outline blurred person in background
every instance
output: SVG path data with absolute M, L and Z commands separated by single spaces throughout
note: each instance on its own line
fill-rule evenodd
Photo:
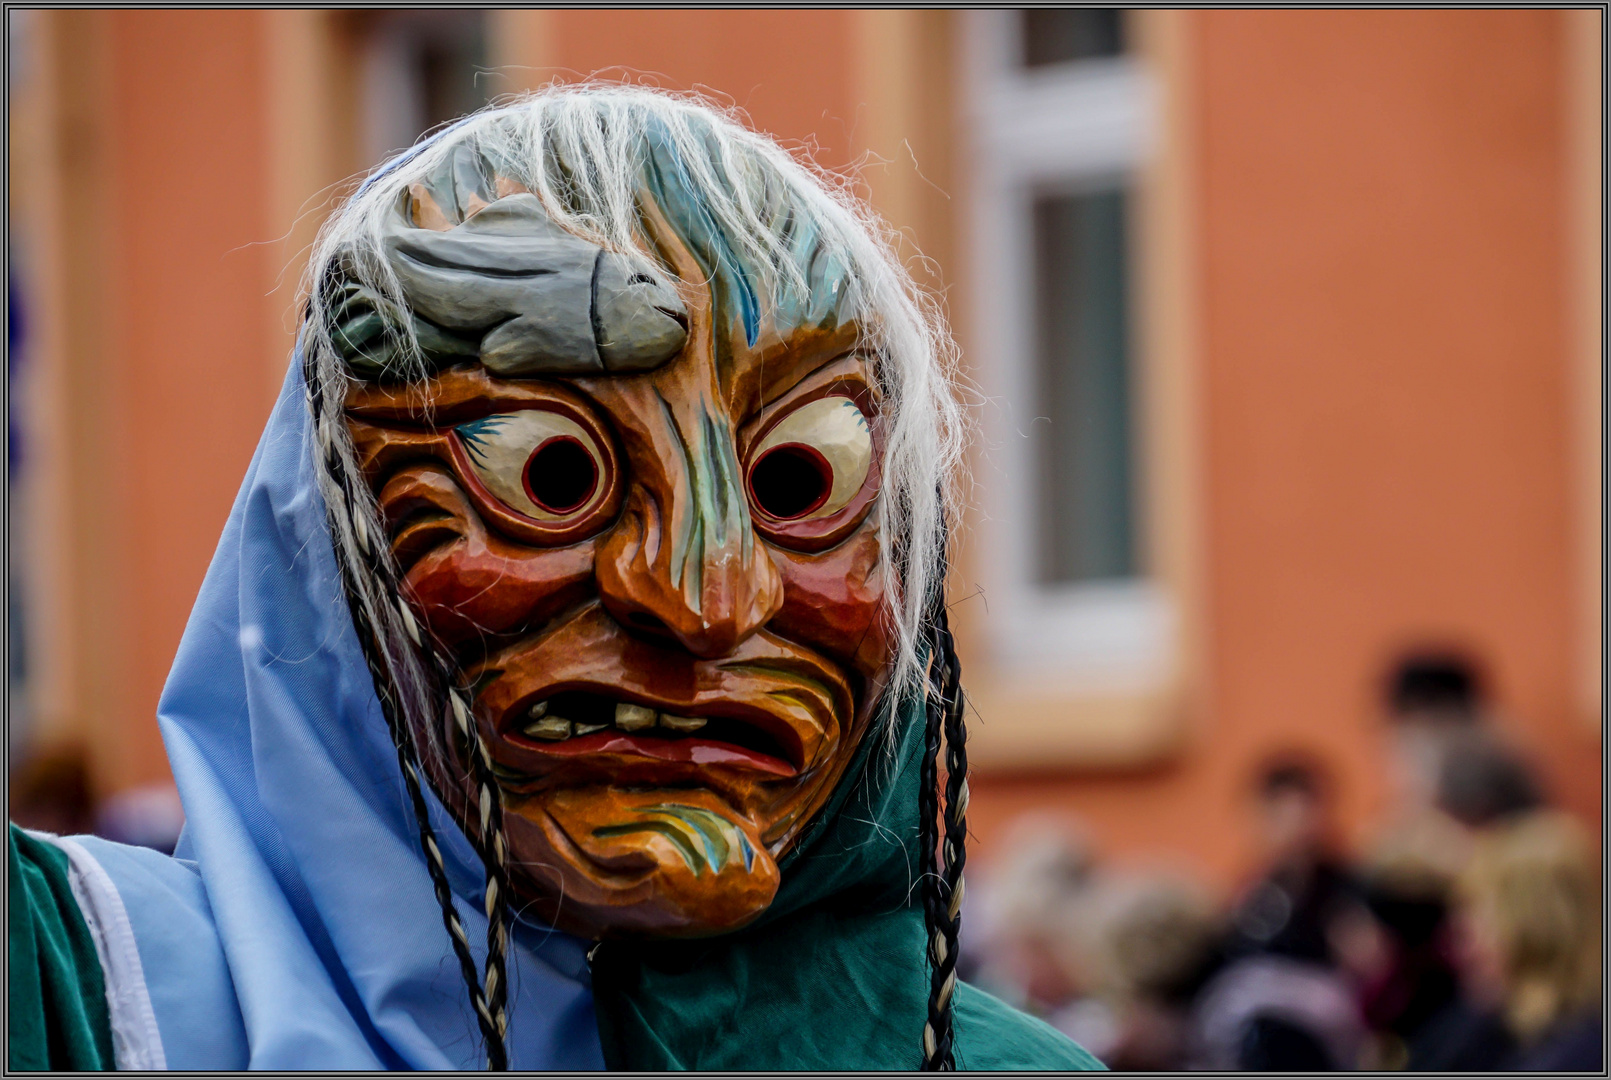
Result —
M 1318 760 L 1306 755 L 1290 753 L 1270 759 L 1258 774 L 1255 793 L 1258 836 L 1266 869 L 1261 879 L 1244 894 L 1233 915 L 1229 951 L 1232 957 L 1266 952 L 1328 965 L 1334 961 L 1326 927 L 1344 905 L 1355 902 L 1352 879 L 1338 852 L 1331 821 L 1327 773 Z
M 1087 914 L 1096 880 L 1091 853 L 1082 833 L 1072 824 L 1033 816 L 1017 822 L 1008 832 L 1003 855 L 988 877 L 983 877 L 968 913 L 973 932 L 964 942 L 959 972 L 1013 1004 L 1046 1019 L 1086 993 L 1092 981 Z
M 1412 849 L 1366 863 L 1361 872 L 1366 908 L 1349 912 L 1330 928 L 1333 947 L 1343 970 L 1355 985 L 1365 1020 L 1373 1032 L 1364 1065 L 1374 1069 L 1401 1070 L 1408 1061 L 1408 1047 L 1427 1023 L 1456 998 L 1457 982 L 1447 927 L 1447 899 L 1451 883 L 1443 862 L 1428 862 Z
M 1186 1066 L 1191 1003 L 1221 962 L 1221 921 L 1200 889 L 1165 875 L 1112 875 L 1099 884 L 1094 907 L 1095 995 L 1068 1006 L 1051 1021 L 1066 1033 L 1095 1027 L 1091 1022 L 1080 1023 L 1081 1015 L 1106 1014 L 1109 1032 L 1101 1057 L 1111 1069 L 1133 1071 L 1177 1070 Z
M 1328 773 L 1318 759 L 1306 754 L 1289 752 L 1270 758 L 1257 774 L 1254 786 L 1256 822 L 1266 870 L 1234 907 L 1225 946 L 1226 964 L 1204 987 L 1193 1009 L 1187 1059 L 1194 1068 L 1269 1071 L 1313 1071 L 1356 1068 L 1366 1045 L 1366 1029 L 1333 943 L 1338 925 L 1359 920 L 1361 905 L 1353 879 L 1337 851 L 1331 822 Z
M 33 752 L 12 768 L 8 783 L 8 813 L 11 821 L 23 827 L 61 835 L 89 832 L 95 821 L 95 806 L 91 791 L 87 756 L 82 746 L 69 743 Z
M 92 788 L 88 756 L 80 743 L 68 743 L 33 751 L 16 764 L 9 775 L 8 806 L 10 820 L 25 828 L 60 835 L 88 834 L 172 854 L 185 820 L 177 791 L 172 784 L 161 783 L 125 790 L 97 800 Z
M 1368 1063 L 1377 1068 L 1402 1068 L 1429 1022 L 1457 999 L 1456 965 L 1447 916 L 1451 889 L 1469 860 L 1474 831 L 1540 804 L 1540 788 L 1526 762 L 1491 726 L 1472 664 L 1454 655 L 1422 654 L 1402 661 L 1388 680 L 1387 709 L 1393 731 L 1394 801 L 1388 824 L 1365 861 L 1363 878 L 1370 919 L 1352 919 L 1333 934 L 1340 958 L 1359 987 L 1362 1007 L 1375 1036 Z
M 1164 875 L 1127 873 L 1098 865 L 1080 830 L 1068 822 L 1031 815 L 1010 828 L 1002 859 L 981 882 L 968 913 L 971 934 L 963 940 L 971 963 L 958 968 L 1000 997 L 1045 1019 L 1115 1069 L 1173 1069 L 1183 1067 L 1190 1003 L 1220 959 L 1221 922 L 1205 894 L 1189 884 Z
M 1455 890 L 1454 928 L 1463 994 L 1429 1024 L 1411 1049 L 1409 1068 L 1430 1071 L 1522 1070 L 1535 1071 L 1601 1070 L 1603 1035 L 1599 993 L 1600 889 L 1589 841 L 1576 823 L 1560 812 L 1533 809 L 1489 825 L 1475 840 L 1472 857 Z
M 1449 746 L 1488 726 L 1484 694 L 1475 662 L 1453 651 L 1420 651 L 1407 654 L 1392 667 L 1385 681 L 1383 704 L 1389 739 L 1390 805 L 1385 826 L 1373 847 L 1372 858 L 1384 862 L 1408 859 L 1440 868 L 1443 876 L 1451 881 L 1463 866 L 1464 834 L 1437 803 Z
M 1539 807 L 1544 801 L 1539 783 L 1525 758 L 1490 728 L 1475 727 L 1451 732 L 1443 747 L 1437 781 L 1435 804 L 1437 810 L 1469 829 L 1477 829 Z

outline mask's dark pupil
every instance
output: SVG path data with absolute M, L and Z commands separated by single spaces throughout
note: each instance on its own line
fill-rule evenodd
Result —
M 537 505 L 552 513 L 566 513 L 583 505 L 592 495 L 597 485 L 598 470 L 591 454 L 574 437 L 558 436 L 548 440 L 535 451 L 528 462 L 525 480 L 528 493 Z
M 821 454 L 809 447 L 797 444 L 788 444 L 774 448 L 764 454 L 751 470 L 749 481 L 752 497 L 759 508 L 771 517 L 785 520 L 800 517 L 820 507 L 831 491 L 832 481 L 831 468 Z

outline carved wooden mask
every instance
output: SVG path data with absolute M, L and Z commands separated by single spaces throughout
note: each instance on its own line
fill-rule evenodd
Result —
M 790 303 L 757 301 L 754 281 L 662 156 L 650 155 L 640 201 L 643 259 L 611 253 L 555 226 L 538 201 L 462 148 L 426 183 L 414 185 L 395 209 L 384 243 L 434 374 L 422 382 L 387 381 L 380 320 L 350 288 L 338 338 L 360 378 L 346 401 L 349 428 L 382 512 L 412 607 L 456 659 L 503 789 L 515 905 L 578 934 L 696 936 L 739 927 L 766 909 L 779 885 L 778 859 L 835 788 L 870 721 L 890 660 L 876 515 L 880 456 L 879 399 L 832 259 L 814 257 L 808 230 L 793 240 L 807 288 Z M 462 825 L 474 829 L 467 751 L 443 724 L 450 759 L 434 768 L 433 784 Z

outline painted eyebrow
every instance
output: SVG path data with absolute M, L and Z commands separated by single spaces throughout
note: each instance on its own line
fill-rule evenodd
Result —
M 781 356 L 771 361 L 763 361 L 757 389 L 758 399 L 756 409 L 762 409 L 785 396 L 795 388 L 830 367 L 859 357 L 867 364 L 871 358 L 864 355 L 856 344 L 852 343 L 836 349 L 826 350 L 820 361 L 815 363 L 798 359 L 799 353 L 805 346 L 785 350 Z

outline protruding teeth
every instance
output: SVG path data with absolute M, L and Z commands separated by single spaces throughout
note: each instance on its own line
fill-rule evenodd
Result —
M 549 707 L 548 701 L 544 700 L 538 702 L 531 706 L 528 712 L 529 717 L 533 719 L 539 719 L 547 714 Z
M 698 718 L 675 716 L 663 713 L 660 718 L 660 724 L 668 729 L 679 732 L 690 732 L 698 730 L 707 724 L 707 720 L 703 718 Z
M 597 732 L 605 729 L 610 725 L 602 724 L 581 724 L 577 723 L 574 728 L 574 735 L 581 736 Z
M 625 731 L 639 731 L 654 726 L 656 721 L 656 712 L 652 709 L 634 704 L 618 703 L 615 709 L 615 725 Z
M 551 741 L 556 741 L 568 738 L 572 733 L 572 725 L 570 721 L 560 717 L 551 716 L 539 719 L 525 726 L 523 730 L 525 734 L 534 738 Z

